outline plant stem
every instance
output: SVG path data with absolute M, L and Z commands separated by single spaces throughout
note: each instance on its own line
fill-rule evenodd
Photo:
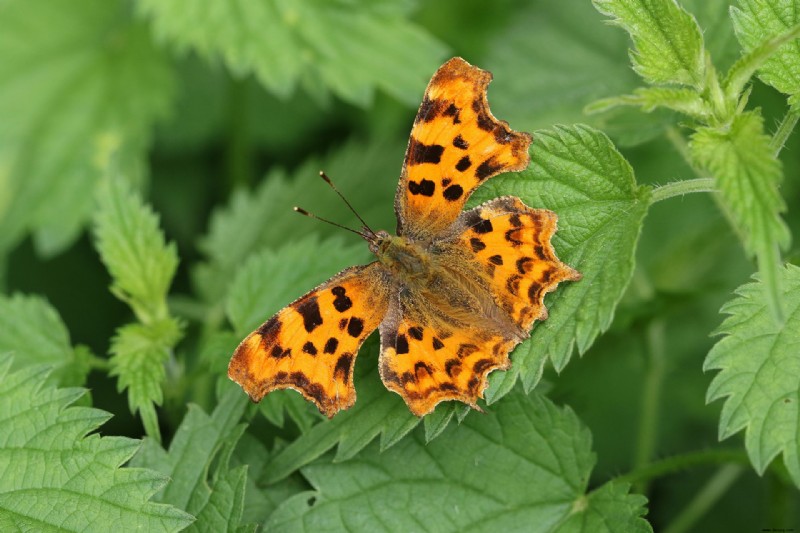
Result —
M 770 147 L 775 157 L 777 158 L 785 144 L 788 138 L 794 129 L 800 117 L 800 112 L 796 111 L 790 109 L 784 117 L 772 138 L 770 143 Z
M 651 200 L 654 203 L 677 196 L 681 196 L 689 193 L 704 192 L 716 192 L 715 182 L 713 178 L 696 178 L 696 179 L 676 181 L 655 188 L 652 193 Z
M 615 481 L 622 482 L 634 483 L 664 476 L 699 465 L 727 463 L 744 464 L 749 464 L 749 459 L 744 451 L 736 449 L 717 449 L 686 453 L 659 460 L 637 468 L 626 474 L 615 478 Z
M 648 368 L 642 392 L 641 405 L 634 463 L 634 468 L 638 469 L 651 462 L 658 437 L 658 425 L 662 385 L 665 377 L 664 344 L 664 336 L 665 324 L 663 320 L 656 319 L 649 324 L 646 333 L 646 350 L 648 358 Z M 636 484 L 635 491 L 643 493 L 647 492 L 647 480 L 640 480 Z
M 739 465 L 728 464 L 721 467 L 716 472 L 685 508 L 663 532 L 668 533 L 682 533 L 689 530 L 724 494 L 733 484 L 745 468 Z

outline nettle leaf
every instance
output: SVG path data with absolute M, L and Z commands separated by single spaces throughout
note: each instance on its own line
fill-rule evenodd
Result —
M 517 10 L 508 28 L 497 36 L 487 54 L 485 66 L 494 73 L 497 82 L 490 87 L 490 99 L 495 116 L 507 118 L 516 130 L 532 131 L 560 123 L 588 122 L 592 126 L 605 132 L 620 144 L 633 145 L 649 140 L 663 132 L 673 121 L 669 113 L 643 114 L 633 109 L 619 108 L 600 114 L 585 116 L 583 107 L 597 99 L 630 92 L 641 83 L 640 78 L 620 59 L 627 48 L 627 38 L 623 33 L 602 24 L 603 18 L 588 2 L 532 2 Z
M 420 89 L 444 57 L 446 48 L 425 30 L 408 20 L 411 3 L 405 0 L 385 0 L 363 4 L 340 0 L 305 0 L 287 3 L 277 0 L 265 0 L 257 2 L 223 2 L 211 6 L 191 0 L 164 2 L 156 0 L 138 0 L 139 10 L 150 19 L 159 35 L 174 42 L 181 48 L 194 48 L 203 55 L 213 58 L 220 57 L 235 74 L 254 73 L 265 87 L 280 96 L 289 96 L 300 82 L 312 93 L 325 88 L 347 101 L 362 106 L 370 105 L 375 87 L 411 105 L 417 106 Z
M 777 274 L 779 267 L 777 263 L 779 249 L 787 249 L 790 239 L 790 232 L 779 214 L 787 209 L 778 189 L 783 176 L 780 163 L 770 146 L 770 139 L 764 132 L 763 119 L 757 110 L 737 115 L 728 129 L 723 130 L 706 127 L 698 128 L 691 138 L 690 151 L 693 159 L 704 170 L 710 173 L 715 179 L 724 204 L 748 254 L 758 256 L 759 269 L 763 276 L 773 309 L 779 309 L 780 301 Z
M 650 202 L 650 188 L 636 185 L 633 169 L 604 134 L 587 126 L 575 125 L 536 132 L 530 151 L 532 164 L 522 173 L 504 175 L 489 181 L 476 192 L 471 202 L 477 203 L 502 195 L 515 195 L 532 207 L 550 209 L 559 216 L 558 230 L 552 241 L 560 259 L 583 274 L 581 281 L 564 284 L 547 296 L 548 319 L 535 325 L 530 339 L 521 344 L 513 353 L 511 374 L 519 374 L 528 391 L 538 383 L 547 356 L 559 372 L 567 365 L 576 344 L 580 354 L 587 350 L 597 336 L 611 325 L 615 309 L 633 273 L 635 250 L 641 226 Z M 491 382 L 513 379 L 495 371 Z M 510 390 L 510 383 L 506 382 L 503 389 Z
M 298 205 L 314 213 L 352 225 L 353 216 L 319 177 L 319 168 L 324 168 L 366 221 L 376 229 L 395 226 L 393 199 L 405 146 L 392 142 L 370 142 L 366 147 L 362 141 L 352 141 L 328 157 L 308 161 L 289 176 L 280 171 L 270 173 L 255 191 L 239 190 L 234 192 L 228 206 L 217 210 L 212 216 L 208 234 L 201 241 L 199 246 L 209 259 L 193 271 L 196 289 L 207 301 L 216 302 L 223 299 L 236 272 L 250 255 L 270 246 L 275 247 L 300 239 L 312 232 L 322 235 L 341 234 L 342 230 L 315 221 L 304 219 L 292 211 L 292 207 Z M 351 241 L 360 243 L 366 251 L 366 245 L 357 237 L 353 236 Z
M 239 527 L 243 509 L 246 467 L 241 465 L 232 469 L 229 465 L 230 456 L 244 429 L 239 423 L 248 402 L 237 387 L 231 385 L 226 389 L 213 413 L 209 416 L 198 407 L 191 404 L 167 451 L 155 440 L 146 438 L 143 446 L 131 463 L 137 466 L 151 468 L 170 478 L 170 483 L 155 496 L 153 500 L 170 504 L 187 511 L 197 518 L 189 530 L 208 531 L 234 531 Z
M 646 532 L 652 530 L 644 518 L 646 498 L 628 494 L 626 485 L 606 485 L 586 495 L 586 490 L 595 458 L 591 450 L 591 435 L 571 410 L 557 407 L 542 396 L 527 397 L 518 389 L 488 414 L 468 418 L 459 426 L 451 426 L 437 439 L 427 444 L 421 431 L 383 453 L 374 445 L 342 465 L 320 461 L 301 470 L 314 489 L 289 498 L 272 515 L 265 528 L 269 530 L 300 531 L 330 529 L 358 531 L 418 530 L 423 523 L 428 531 L 493 531 L 518 530 L 523 523 L 529 531 L 615 531 Z
M 598 11 L 612 18 L 613 23 L 623 28 L 630 34 L 634 47 L 630 54 L 634 70 L 650 84 L 677 84 L 691 86 L 699 90 L 703 89 L 705 77 L 704 48 L 702 33 L 694 17 L 688 13 L 674 0 L 592 0 Z
M 145 322 L 162 319 L 167 316 L 166 295 L 178 265 L 177 251 L 174 243 L 167 244 L 159 225 L 158 217 L 127 184 L 121 177 L 113 174 L 101 184 L 98 196 L 98 211 L 95 218 L 96 247 L 113 280 L 111 290 L 118 297 L 130 305 L 139 319 Z
M 140 322 L 120 327 L 111 345 L 111 375 L 118 376 L 118 390 L 127 389 L 130 409 L 133 413 L 139 411 L 148 435 L 160 439 L 159 427 L 154 405 L 160 405 L 163 400 L 161 388 L 166 374 L 164 368 L 172 349 L 181 338 L 181 325 L 168 314 L 166 296 L 178 263 L 177 252 L 174 243 L 167 244 L 158 224 L 158 218 L 120 176 L 110 173 L 100 187 L 94 227 L 97 248 L 112 277 L 111 291 L 130 306 Z
M 738 39 L 745 51 L 750 52 L 757 48 L 769 39 L 785 33 L 800 23 L 800 11 L 795 0 L 738 0 L 738 6 L 731 8 L 731 14 Z M 784 45 L 767 60 L 759 70 L 759 77 L 765 82 L 785 94 L 790 95 L 790 101 L 795 108 L 799 105 L 800 83 L 800 40 L 796 39 Z
M 707 401 L 725 398 L 719 425 L 719 436 L 722 440 L 745 428 L 745 445 L 752 463 L 760 475 L 777 454 L 783 453 L 785 464 L 795 484 L 800 485 L 800 447 L 797 436 L 800 431 L 798 411 L 800 407 L 800 311 L 800 267 L 788 264 L 780 272 L 787 319 L 782 325 L 773 320 L 761 281 L 745 284 L 736 290 L 736 297 L 722 307 L 721 312 L 729 315 L 716 332 L 725 336 L 711 350 L 704 363 L 704 370 L 720 370 L 708 388 Z
M 76 238 L 92 211 L 92 189 L 102 173 L 101 162 L 112 149 L 118 152 L 120 162 L 130 176 L 140 176 L 154 121 L 164 115 L 171 102 L 173 91 L 171 72 L 163 53 L 153 45 L 146 27 L 131 20 L 126 3 L 103 0 L 77 0 L 66 3 L 56 0 L 4 1 L 0 21 L 0 135 L 0 177 L 4 197 L 0 204 L 0 250 L 12 248 L 27 232 L 35 231 L 35 244 L 41 253 L 54 254 L 67 246 Z
M 9 352 L 16 355 L 14 362 L 15 369 L 38 364 L 49 364 L 53 369 L 52 380 L 61 385 L 83 385 L 90 369 L 85 352 L 79 349 L 73 349 L 70 343 L 69 333 L 57 312 L 45 299 L 36 296 L 14 295 L 9 297 L 0 295 L 0 353 Z
M 11 359 L 7 357 L 0 357 L 0 461 L 0 529 L 7 531 L 37 530 L 68 531 L 109 530 L 178 531 L 190 524 L 194 518 L 174 507 L 149 501 L 150 496 L 167 483 L 167 477 L 151 470 L 139 468 L 120 468 L 136 451 L 141 442 L 129 438 L 89 435 L 111 416 L 94 408 L 68 407 L 85 392 L 81 389 L 56 389 L 45 385 L 48 371 L 40 367 L 29 367 L 10 374 Z

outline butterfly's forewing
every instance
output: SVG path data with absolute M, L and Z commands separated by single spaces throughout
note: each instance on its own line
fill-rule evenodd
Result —
M 308 399 L 315 402 L 322 413 L 331 418 L 337 411 L 350 407 L 355 401 L 355 390 L 352 380 L 354 363 L 359 348 L 368 335 L 377 328 L 387 309 L 392 283 L 383 267 L 375 262 L 368 265 L 348 268 L 280 311 L 242 341 L 229 364 L 229 377 L 241 385 L 254 401 L 259 401 L 270 391 L 283 388 L 291 388 L 299 391 Z
M 413 126 L 395 199 L 395 209 L 398 219 L 398 234 L 406 235 L 420 242 L 428 242 L 445 232 L 458 216 L 471 193 L 479 184 L 497 174 L 526 168 L 529 161 L 528 148 L 531 141 L 530 134 L 512 131 L 506 122 L 497 120 L 490 112 L 486 96 L 486 89 L 492 77 L 490 73 L 471 65 L 460 58 L 453 58 L 439 68 L 429 83 Z
M 547 311 L 544 305 L 544 294 L 555 289 L 561 281 L 580 279 L 580 274 L 557 258 L 550 241 L 556 230 L 557 217 L 555 213 L 546 209 L 534 209 L 527 206 L 517 197 L 506 196 L 489 201 L 461 215 L 456 226 L 462 231 L 459 238 L 463 247 L 471 250 L 476 260 L 482 264 L 491 278 L 490 286 L 493 290 L 496 302 L 523 330 L 528 331 L 535 320 L 547 318 Z

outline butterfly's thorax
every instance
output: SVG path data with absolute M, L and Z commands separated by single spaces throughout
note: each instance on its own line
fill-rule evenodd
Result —
M 433 273 L 432 262 L 430 253 L 418 244 L 402 236 L 391 236 L 384 232 L 379 232 L 379 240 L 373 251 L 379 260 L 392 274 L 399 282 L 406 284 L 420 284 L 430 280 Z

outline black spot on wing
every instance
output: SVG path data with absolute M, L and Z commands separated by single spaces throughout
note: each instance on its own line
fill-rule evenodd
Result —
M 453 117 L 453 124 L 461 124 L 460 115 L 460 110 L 455 104 L 451 103 L 444 111 L 442 114 L 445 116 L 449 116 Z
M 486 248 L 486 244 L 481 240 L 478 238 L 474 237 L 470 239 L 470 244 L 473 251 L 473 252 L 477 253 L 481 251 Z
M 257 332 L 262 338 L 262 342 L 265 346 L 274 344 L 276 341 L 282 325 L 276 314 L 258 328 Z
M 443 106 L 443 102 L 439 100 L 432 100 L 426 95 L 423 100 L 415 120 L 415 123 L 420 122 L 429 122 L 435 119 Z
M 276 359 L 280 359 L 291 356 L 291 348 L 283 349 L 280 345 L 276 344 L 271 349 L 270 356 Z
M 469 148 L 469 144 L 459 133 L 453 140 L 453 146 L 454 146 L 460 149 L 465 150 Z
M 443 197 L 449 201 L 455 201 L 459 199 L 463 194 L 463 189 L 459 184 L 455 184 L 448 187 L 443 191 Z
M 433 337 L 432 342 L 432 343 L 434 350 L 438 350 L 444 347 L 444 345 L 442 341 L 436 337 Z
M 458 162 L 455 167 L 458 171 L 463 172 L 470 168 L 472 164 L 469 156 L 465 154 Z
M 422 327 L 414 326 L 410 328 L 409 327 L 408 332 L 409 336 L 418 341 L 422 340 L 423 338 L 423 331 Z
M 488 260 L 495 265 L 499 265 L 497 266 L 503 265 L 503 260 L 501 256 L 499 255 L 494 255 L 488 258 Z
M 334 337 L 330 337 L 326 342 L 323 351 L 327 354 L 334 354 L 338 348 L 339 340 Z
M 297 312 L 302 316 L 305 330 L 311 332 L 323 323 L 317 298 L 316 296 L 310 296 L 298 304 L 296 308 Z
M 346 384 L 348 383 L 350 375 L 350 369 L 352 364 L 353 358 L 353 354 L 348 352 L 349 353 L 343 353 L 338 359 L 335 366 L 334 371 L 334 377 L 342 381 Z
M 413 137 L 411 137 L 408 149 L 407 164 L 414 165 L 426 163 L 432 163 L 437 164 L 441 161 L 441 157 L 444 150 L 444 146 L 434 144 L 430 145 L 426 145 L 418 141 Z
M 433 196 L 435 189 L 435 184 L 432 180 L 423 179 L 419 183 L 410 180 L 408 184 L 408 188 L 410 193 L 414 195 L 421 195 L 429 197 Z
M 493 227 L 489 219 L 479 219 L 481 220 L 472 226 L 473 231 L 479 234 L 484 234 L 489 233 L 493 231 Z
M 477 168 L 475 172 L 476 178 L 481 181 L 493 175 L 498 172 L 503 168 L 503 164 L 497 161 L 493 155 L 480 164 Z
M 395 347 L 397 355 L 409 353 L 409 347 L 407 338 L 404 334 L 400 334 L 396 336 Z
M 364 322 L 361 318 L 355 317 L 351 317 L 347 328 L 348 334 L 353 337 L 359 337 L 363 331 L 364 327 Z
M 523 257 L 518 259 L 516 263 L 517 269 L 520 274 L 525 274 L 530 271 L 533 267 L 534 259 L 529 257 Z
M 429 375 L 433 375 L 433 371 L 431 367 L 426 363 L 422 361 L 417 361 L 414 366 L 414 373 L 419 375 L 420 371 L 424 371 Z
M 457 359 L 450 359 L 445 362 L 445 370 L 448 376 L 453 377 L 454 374 L 458 374 L 461 370 L 461 361 Z
M 302 349 L 303 352 L 310 355 L 315 356 L 318 352 L 315 346 L 312 342 L 308 341 L 304 345 Z
M 493 361 L 489 359 L 481 359 L 476 361 L 473 367 L 474 372 L 478 374 L 482 374 L 485 370 L 494 365 Z
M 331 292 L 335 297 L 333 304 L 335 309 L 340 312 L 344 312 L 352 307 L 352 301 L 346 294 L 346 289 L 341 286 L 337 286 L 332 288 Z

